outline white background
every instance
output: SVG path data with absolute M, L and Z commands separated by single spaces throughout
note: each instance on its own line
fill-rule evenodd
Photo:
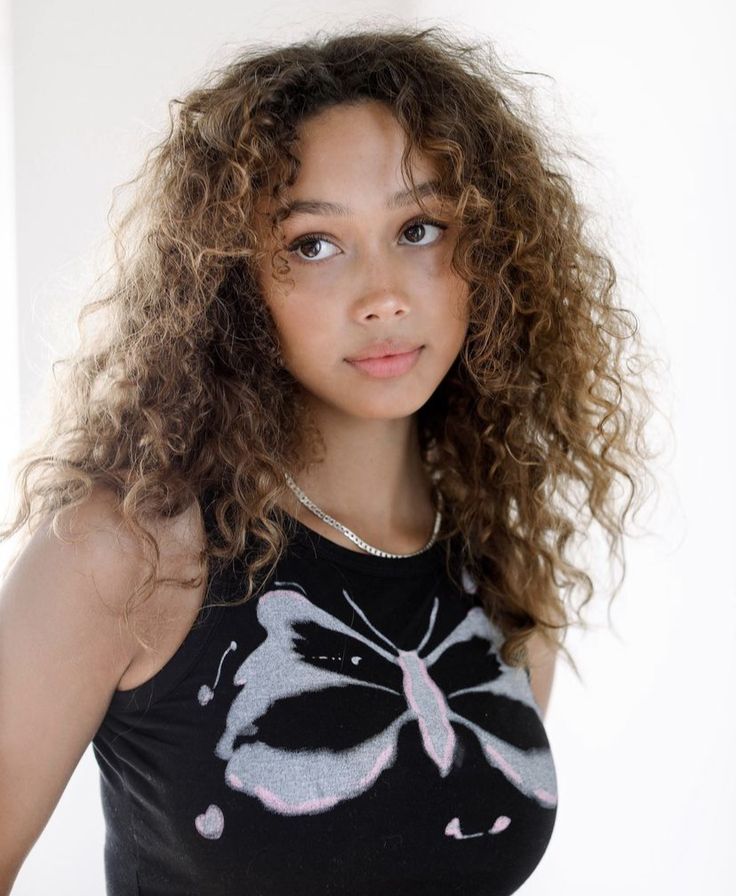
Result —
M 668 447 L 656 470 L 661 498 L 641 521 L 648 532 L 626 542 L 626 583 L 613 604 L 612 626 L 606 619 L 605 572 L 596 572 L 600 590 L 587 614 L 592 627 L 567 638 L 584 680 L 580 682 L 565 663 L 559 663 L 546 724 L 556 763 L 560 798 L 554 837 L 534 874 L 519 892 L 526 896 L 607 896 L 612 893 L 725 896 L 735 891 L 731 855 L 734 838 L 734 658 L 736 614 L 733 444 L 734 208 L 736 53 L 731 5 L 726 2 L 578 2 L 474 3 L 456 0 L 449 18 L 445 2 L 406 3 L 398 14 L 408 23 L 445 25 L 472 37 L 491 37 L 507 64 L 552 76 L 534 78 L 540 112 L 591 164 L 574 169 L 581 193 L 610 242 L 625 303 L 663 359 L 665 372 L 658 400 L 672 424 L 655 423 L 654 437 Z M 114 186 L 130 178 L 165 124 L 167 101 L 190 87 L 238 43 L 263 39 L 285 41 L 390 11 L 398 25 L 396 4 L 345 2 L 141 2 L 0 2 L 0 291 L 1 459 L 3 466 L 35 430 L 52 359 L 68 351 L 76 341 L 75 319 L 108 236 L 106 220 Z M 93 896 L 103 893 L 103 828 L 95 760 L 89 748 L 19 875 L 13 896 Z

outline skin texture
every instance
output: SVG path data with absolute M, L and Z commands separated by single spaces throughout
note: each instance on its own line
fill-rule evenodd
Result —
M 467 330 L 468 285 L 449 268 L 457 231 L 440 197 L 430 199 L 431 217 L 448 226 L 412 225 L 422 210 L 413 202 L 390 210 L 387 197 L 407 187 L 399 168 L 404 135 L 388 108 L 373 102 L 331 108 L 306 121 L 300 133 L 298 178 L 287 198 L 325 200 L 348 206 L 349 214 L 293 212 L 284 222 L 285 247 L 316 231 L 328 238 L 307 243 L 287 254 L 293 285 L 276 283 L 269 268 L 260 270 L 259 281 L 279 334 L 285 366 L 304 389 L 309 409 L 324 441 L 323 461 L 300 471 L 294 480 L 316 504 L 376 546 L 401 553 L 421 547 L 429 537 L 434 519 L 430 484 L 421 466 L 414 414 L 430 397 L 460 352 Z M 425 345 L 411 371 L 390 379 L 372 379 L 345 361 L 372 343 L 388 337 Z M 353 544 L 307 511 L 308 521 L 295 498 L 286 509 L 347 547 Z M 417 157 L 411 169 L 417 185 L 437 175 L 431 161 Z

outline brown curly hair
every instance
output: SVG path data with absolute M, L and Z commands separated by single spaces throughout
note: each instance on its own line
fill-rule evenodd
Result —
M 452 577 L 464 566 L 476 582 L 485 610 L 506 635 L 501 658 L 513 666 L 526 661 L 525 641 L 536 631 L 557 647 L 573 621 L 572 588 L 584 587 L 578 614 L 593 595 L 592 579 L 564 555 L 573 535 L 585 535 L 593 518 L 601 525 L 613 556 L 622 541 L 627 513 L 639 501 L 650 455 L 642 435 L 653 403 L 643 383 L 637 319 L 614 302 L 616 275 L 611 259 L 584 232 L 585 214 L 539 120 L 527 109 L 528 87 L 501 63 L 489 41 L 469 45 L 438 26 L 418 30 L 349 30 L 286 46 L 247 46 L 199 87 L 169 103 L 169 133 L 149 151 L 138 175 L 124 186 L 139 185 L 132 204 L 114 228 L 114 281 L 79 314 L 82 343 L 66 364 L 49 427 L 22 459 L 17 479 L 18 509 L 3 538 L 85 500 L 97 483 L 113 490 L 123 518 L 150 553 L 150 574 L 128 602 L 153 593 L 160 569 L 158 544 L 146 521 L 178 515 L 198 500 L 215 521 L 201 555 L 203 576 L 215 564 L 247 556 L 244 602 L 257 593 L 285 548 L 284 518 L 277 502 L 286 494 L 284 471 L 300 468 L 297 420 L 307 425 L 296 382 L 278 362 L 278 336 L 255 276 L 266 254 L 255 225 L 260 199 L 267 196 L 279 205 L 269 222 L 276 234 L 285 215 L 283 192 L 296 181 L 298 128 L 309 117 L 335 104 L 377 100 L 389 107 L 407 135 L 401 171 L 414 189 L 408 157 L 417 150 L 434 160 L 441 173 L 441 191 L 452 199 L 461 228 L 451 264 L 469 285 L 470 317 L 466 341 L 451 369 L 417 417 L 423 463 L 442 495 L 445 511 L 440 537 Z M 93 311 L 106 313 L 105 326 L 85 342 L 82 324 Z M 631 487 L 627 503 L 617 509 L 613 488 L 619 476 Z

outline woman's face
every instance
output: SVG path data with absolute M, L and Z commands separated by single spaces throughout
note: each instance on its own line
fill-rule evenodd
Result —
M 268 259 L 258 279 L 279 333 L 284 365 L 306 391 L 308 403 L 318 410 L 366 419 L 408 417 L 426 403 L 451 366 L 462 347 L 467 329 L 468 285 L 449 268 L 458 232 L 449 215 L 449 207 L 438 198 L 426 199 L 431 218 L 443 226 L 415 223 L 423 214 L 412 198 L 390 202 L 394 194 L 407 190 L 399 169 L 404 135 L 389 109 L 373 100 L 357 106 L 335 106 L 306 121 L 300 132 L 298 178 L 286 197 L 293 203 L 310 203 L 294 209 L 283 224 L 292 285 L 273 280 Z M 348 361 L 382 340 L 396 340 L 421 347 L 411 368 L 395 375 L 376 377 Z M 429 162 L 419 159 L 412 167 L 417 186 L 437 175 Z M 324 202 L 343 207 L 343 211 L 318 205 Z

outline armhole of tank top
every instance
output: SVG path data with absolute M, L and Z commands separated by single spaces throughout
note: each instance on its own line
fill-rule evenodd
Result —
M 220 623 L 225 609 L 220 603 L 232 596 L 233 566 L 221 567 L 214 565 L 209 570 L 203 602 L 191 627 L 175 652 L 169 659 L 151 678 L 134 688 L 114 691 L 108 707 L 108 715 L 135 715 L 143 713 L 174 690 L 195 666 Z M 210 533 L 214 524 L 211 512 L 211 492 L 206 492 L 202 503 L 205 526 Z M 212 593 L 218 606 L 211 606 Z
M 192 626 L 175 652 L 163 666 L 148 680 L 133 688 L 114 691 L 107 712 L 111 714 L 141 714 L 172 692 L 195 666 L 221 621 L 225 606 L 209 606 L 205 600 Z

